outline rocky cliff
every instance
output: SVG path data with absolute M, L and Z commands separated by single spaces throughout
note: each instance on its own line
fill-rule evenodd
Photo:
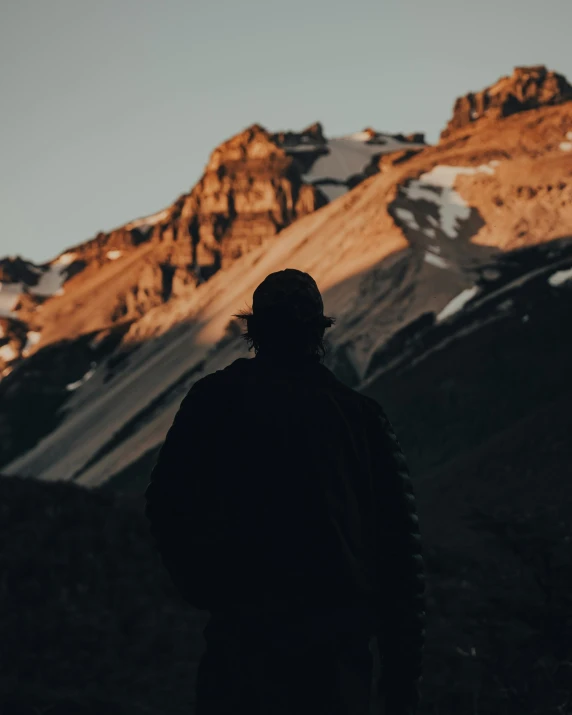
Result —
M 471 93 L 457 99 L 454 108 L 452 117 L 441 135 L 442 140 L 449 137 L 453 132 L 468 125 L 488 119 L 496 120 L 520 112 L 545 106 L 561 104 L 572 99 L 572 87 L 563 75 L 549 70 L 543 65 L 524 67 L 516 67 L 511 76 L 505 76 L 489 87 L 479 92 Z
M 212 153 L 201 179 L 189 192 L 180 196 L 171 206 L 152 215 L 134 220 L 112 231 L 99 233 L 92 239 L 71 247 L 51 262 L 38 266 L 17 256 L 0 260 L 0 315 L 5 322 L 0 340 L 0 370 L 18 357 L 41 346 L 140 319 L 153 308 L 187 293 L 297 220 L 317 210 L 378 170 L 378 157 L 424 146 L 423 135 L 387 135 L 369 129 L 341 138 L 327 139 L 319 122 L 299 132 L 285 131 L 271 133 L 256 123 L 220 145 Z
M 279 135 L 272 135 L 259 125 L 254 125 L 220 145 L 213 153 L 202 178 L 189 194 L 181 201 L 181 212 L 162 238 L 186 249 L 185 260 L 197 268 L 201 277 L 206 278 L 261 243 L 263 238 L 274 235 L 298 218 L 308 214 L 327 203 L 326 196 L 302 179 L 302 167 L 279 142 Z

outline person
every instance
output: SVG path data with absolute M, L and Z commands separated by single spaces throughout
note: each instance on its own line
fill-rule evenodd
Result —
M 418 706 L 425 638 L 425 575 L 415 498 L 406 463 L 392 427 L 378 402 L 343 384 L 324 364 L 324 333 L 336 320 L 324 315 L 322 297 L 312 276 L 292 268 L 269 274 L 253 293 L 252 311 L 233 315 L 248 324 L 242 336 L 255 351 L 255 358 L 239 358 L 226 367 L 198 380 L 185 397 L 163 444 L 146 491 L 146 514 L 162 560 L 176 587 L 188 603 L 211 614 L 204 632 L 206 648 L 197 671 L 196 715 L 306 715 L 362 715 L 377 711 L 392 715 L 412 715 Z M 375 640 L 381 665 L 378 678 L 374 674 Z

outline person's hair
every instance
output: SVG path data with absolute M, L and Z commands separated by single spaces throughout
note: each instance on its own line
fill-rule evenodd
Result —
M 242 311 L 232 316 L 246 322 L 246 331 L 239 336 L 247 342 L 249 352 L 253 347 L 257 354 L 261 348 L 265 353 L 286 354 L 301 354 L 314 356 L 318 359 L 323 359 L 325 355 L 324 334 L 326 329 L 332 326 L 336 322 L 335 318 L 322 315 L 307 319 L 294 319 L 278 309 L 274 309 L 271 314 L 262 316 L 254 315 L 252 311 Z

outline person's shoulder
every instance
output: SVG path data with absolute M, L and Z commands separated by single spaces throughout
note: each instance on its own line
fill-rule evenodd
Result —
M 211 390 L 211 391 L 226 387 L 231 382 L 240 374 L 244 374 L 250 367 L 247 363 L 252 361 L 246 358 L 239 358 L 227 366 L 206 375 L 197 380 L 191 387 L 192 392 Z
M 358 393 L 363 405 L 370 411 L 375 415 L 383 415 L 383 409 L 379 402 L 373 398 L 362 393 Z
M 380 416 L 384 415 L 382 407 L 375 399 L 364 394 L 354 387 L 346 384 L 336 377 L 334 373 L 328 370 L 333 377 L 328 386 L 333 389 L 338 395 L 344 398 L 346 404 L 350 403 L 359 408 L 361 412 L 366 414 L 369 419 L 375 420 Z
M 356 397 L 356 401 L 360 406 L 362 410 L 370 420 L 375 421 L 384 417 L 384 413 L 383 409 L 377 400 L 356 390 L 352 389 L 352 391 Z

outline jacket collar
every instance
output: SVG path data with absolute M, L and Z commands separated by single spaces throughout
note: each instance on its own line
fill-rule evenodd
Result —
M 266 355 L 260 352 L 255 355 L 257 356 L 247 361 L 252 363 L 251 367 L 256 371 L 267 373 L 276 374 L 296 380 L 306 381 L 328 384 L 333 384 L 338 382 L 336 376 L 324 365 L 319 360 L 314 357 L 278 357 Z
M 292 380 L 298 382 L 308 382 L 320 385 L 338 385 L 342 384 L 330 369 L 317 360 L 306 359 L 288 360 L 277 359 L 259 353 L 253 358 L 238 358 L 221 372 L 226 373 L 228 378 L 238 380 L 253 378 L 257 375 L 275 376 L 279 378 Z M 236 374 L 236 378 L 231 377 Z

